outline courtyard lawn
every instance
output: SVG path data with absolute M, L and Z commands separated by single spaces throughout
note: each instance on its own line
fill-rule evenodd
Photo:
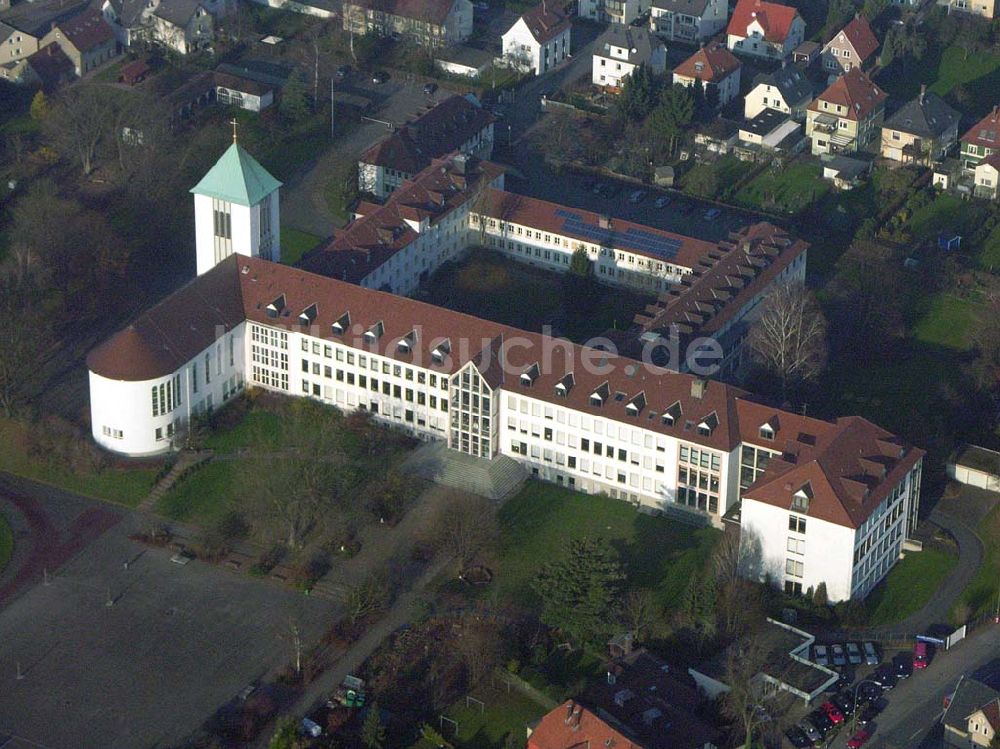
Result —
M 869 594 L 866 603 L 869 614 L 869 624 L 875 626 L 897 622 L 917 612 L 930 600 L 957 562 L 955 555 L 937 549 L 927 548 L 920 552 L 911 552 L 892 569 L 884 580 Z
M 316 247 L 322 242 L 324 238 L 292 228 L 281 228 L 281 261 L 288 265 L 294 265 L 308 252 Z
M 14 541 L 13 532 L 8 522 L 4 516 L 0 513 L 0 573 L 2 573 L 11 559 L 13 553 Z
M 65 466 L 39 460 L 28 454 L 23 446 L 25 442 L 23 431 L 26 425 L 10 420 L 0 419 L 0 470 L 95 498 L 135 507 L 147 496 L 155 481 L 158 469 L 149 465 L 130 466 L 118 465 L 98 470 L 88 467 L 76 472 Z
M 727 156 L 713 162 L 696 164 L 680 178 L 680 187 L 684 193 L 698 197 L 707 198 L 724 198 L 731 187 L 750 172 L 755 167 L 751 164 L 740 160 L 732 156 Z
M 971 618 L 997 609 L 1000 592 L 1000 506 L 997 506 L 989 513 L 976 530 L 984 546 L 984 556 L 983 563 L 962 595 L 957 607 L 967 607 L 967 613 Z
M 968 201 L 950 193 L 939 193 L 932 202 L 913 213 L 908 222 L 908 227 L 916 241 L 929 241 L 936 244 L 938 234 L 942 232 L 952 232 L 965 236 L 973 232 L 984 218 L 986 211 L 978 201 Z
M 979 266 L 988 270 L 1000 269 L 1000 226 L 997 226 L 990 234 L 985 241 L 981 252 L 978 257 Z
M 972 344 L 969 335 L 976 323 L 979 307 L 975 302 L 964 300 L 946 293 L 939 293 L 932 298 L 928 309 L 914 327 L 914 337 L 921 343 L 950 349 L 965 350 Z
M 523 743 L 527 724 L 536 720 L 548 712 L 545 706 L 513 689 L 509 693 L 488 687 L 475 690 L 471 696 L 483 701 L 483 706 L 471 701 L 467 706 L 465 697 L 459 700 L 445 711 L 444 715 L 458 723 L 457 733 L 453 724 L 443 720 L 441 728 L 432 726 L 458 749 L 503 749 L 507 746 L 506 737 L 512 735 Z
M 546 325 L 551 326 L 554 334 L 564 336 L 576 342 L 583 342 L 612 328 L 621 329 L 630 325 L 636 313 L 642 310 L 653 299 L 628 290 L 598 286 L 599 297 L 590 309 L 584 310 L 567 299 L 562 274 L 518 262 L 491 250 L 475 249 L 461 262 L 445 264 L 421 288 L 421 297 L 441 306 L 526 330 L 540 332 Z
M 806 160 L 799 160 L 781 169 L 767 169 L 742 188 L 735 196 L 735 202 L 764 210 L 795 214 L 822 198 L 830 190 L 830 183 L 822 178 L 822 166 L 817 162 Z
M 952 46 L 945 49 L 942 53 L 935 82 L 929 87 L 931 91 L 943 97 L 961 85 L 969 84 L 976 87 L 983 86 L 995 92 L 995 88 L 991 89 L 983 79 L 995 79 L 1000 70 L 1000 56 L 986 52 L 979 52 L 969 55 L 960 47 Z
M 711 528 L 697 528 L 674 521 L 639 513 L 630 504 L 604 496 L 581 494 L 552 484 L 530 481 L 519 493 L 504 504 L 499 513 L 501 536 L 499 569 L 495 578 L 495 594 L 502 600 L 534 608 L 538 605 L 536 594 L 531 590 L 531 582 L 546 563 L 562 552 L 570 540 L 588 537 L 602 537 L 610 541 L 619 551 L 626 569 L 629 586 L 650 588 L 665 608 L 675 609 L 693 573 L 706 563 L 721 533 Z
M 155 507 L 157 513 L 170 519 L 208 527 L 223 517 L 232 505 L 234 487 L 243 471 L 253 471 L 253 462 L 249 460 L 232 460 L 220 461 L 214 460 L 197 468 L 160 498 Z
M 944 49 L 931 45 L 919 64 L 907 64 L 903 61 L 896 61 L 879 73 L 875 82 L 883 88 L 896 100 L 907 101 L 919 94 L 921 84 L 927 84 L 930 91 L 944 97 L 963 85 L 971 100 L 960 108 L 969 116 L 978 117 L 986 113 L 995 103 L 994 93 L 1000 85 L 1000 56 L 987 51 L 981 51 L 966 57 L 965 50 L 957 46 L 950 46 Z

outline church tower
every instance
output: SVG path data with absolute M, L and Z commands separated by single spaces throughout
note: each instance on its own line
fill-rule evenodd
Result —
M 237 143 L 234 125 L 233 142 L 214 166 L 190 192 L 194 194 L 197 263 L 197 274 L 202 275 L 234 252 L 279 262 L 280 258 L 279 188 L 282 184 L 271 175 L 245 150 Z

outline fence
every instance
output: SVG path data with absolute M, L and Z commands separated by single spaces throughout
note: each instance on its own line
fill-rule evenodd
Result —
M 558 704 L 555 700 L 530 684 L 522 678 L 508 671 L 499 669 L 494 673 L 492 681 L 495 688 L 499 688 L 499 684 L 505 684 L 508 689 L 513 688 L 530 698 L 536 701 L 550 711 L 556 708 Z

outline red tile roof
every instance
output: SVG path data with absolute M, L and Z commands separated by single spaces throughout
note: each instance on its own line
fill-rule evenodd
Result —
M 56 28 L 62 33 L 63 37 L 73 45 L 79 52 L 85 52 L 114 40 L 114 34 L 112 28 L 97 10 L 91 9 L 77 15 L 68 20 L 56 24 Z
M 1000 731 L 1000 700 L 994 700 L 982 708 L 984 715 L 995 733 Z
M 344 5 L 354 5 L 365 9 L 399 17 L 427 22 L 438 26 L 443 25 L 454 5 L 456 0 L 350 0 Z
M 363 163 L 394 169 L 412 175 L 427 167 L 431 161 L 456 150 L 495 121 L 495 117 L 489 111 L 461 95 L 455 95 L 443 101 L 397 131 L 375 144 L 363 153 L 359 160 Z
M 1000 150 L 983 159 L 978 164 L 987 164 L 991 166 L 1000 171 Z
M 580 217 L 582 224 L 597 226 L 600 221 L 607 219 L 613 235 L 608 246 L 618 247 L 614 238 L 636 230 L 661 237 L 668 241 L 680 243 L 676 255 L 670 258 L 629 246 L 627 251 L 684 268 L 693 268 L 707 254 L 716 249 L 714 243 L 681 235 L 617 218 L 604 217 L 597 213 L 576 207 L 571 208 L 544 200 L 491 188 L 486 193 L 482 202 L 476 205 L 473 210 L 499 220 L 531 227 L 538 231 L 564 235 L 585 242 L 594 243 L 593 237 L 576 234 L 570 230 L 560 212 L 570 211 Z
M 808 106 L 808 110 L 857 121 L 865 119 L 885 103 L 888 95 L 876 85 L 859 68 L 854 68 L 838 78 Z M 846 111 L 838 112 L 834 110 L 824 109 L 819 105 L 823 101 L 844 107 Z
M 607 723 L 589 710 L 568 700 L 545 715 L 528 738 L 527 749 L 581 749 L 588 746 L 597 749 L 609 747 L 616 749 L 645 749 L 642 745 L 634 741 Z
M 967 132 L 961 139 L 962 143 L 995 149 L 1000 149 L 1000 104 L 988 114 Z
M 52 42 L 28 57 L 26 62 L 40 79 L 44 90 L 50 90 L 55 89 L 65 81 L 70 79 L 74 76 L 75 68 L 73 62 L 63 51 L 56 42 Z
M 571 27 L 571 22 L 558 8 L 550 6 L 543 2 L 527 11 L 519 18 L 525 22 L 533 37 L 539 44 L 543 44 L 554 38 Z
M 747 29 L 754 21 L 758 21 L 764 30 L 764 37 L 767 41 L 783 43 L 789 35 L 794 20 L 799 14 L 795 8 L 762 0 L 739 0 L 727 27 L 727 34 L 747 38 Z
M 834 44 L 843 35 L 862 61 L 866 61 L 879 47 L 879 42 L 872 30 L 866 17 L 857 13 L 852 20 L 828 42 L 827 46 Z
M 741 67 L 741 62 L 721 42 L 712 42 L 693 54 L 674 69 L 674 74 L 687 78 L 700 80 L 704 82 L 718 82 L 730 75 Z

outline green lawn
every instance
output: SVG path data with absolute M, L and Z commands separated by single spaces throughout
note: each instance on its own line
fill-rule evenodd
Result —
M 949 193 L 939 193 L 934 201 L 914 212 L 907 223 L 908 227 L 916 240 L 930 240 L 936 244 L 938 234 L 943 231 L 954 232 L 964 236 L 974 231 L 978 222 L 984 218 L 985 210 L 978 201 L 968 201 Z
M 99 471 L 89 468 L 75 472 L 64 466 L 32 458 L 23 447 L 23 434 L 24 426 L 16 422 L 0 420 L 0 469 L 24 477 L 63 488 L 67 490 L 133 507 L 138 505 L 148 494 L 156 478 L 157 468 L 146 466 L 105 468 Z
M 973 617 L 986 612 L 995 610 L 1000 592 L 1000 506 L 996 506 L 976 530 L 984 544 L 984 559 L 982 565 L 962 595 L 959 606 L 967 606 L 969 615 Z
M 966 52 L 957 46 L 953 46 L 945 49 L 942 53 L 940 63 L 938 67 L 936 79 L 930 86 L 931 91 L 941 96 L 945 96 L 958 86 L 965 84 L 986 85 L 979 79 L 990 78 L 1000 70 L 1000 56 L 986 52 L 981 52 L 966 56 Z
M 929 308 L 914 327 L 914 337 L 922 343 L 951 349 L 964 350 L 970 346 L 969 335 L 976 323 L 980 306 L 974 302 L 961 299 L 946 293 L 939 293 L 931 299 Z
M 639 513 L 628 503 L 602 496 L 581 494 L 550 484 L 531 481 L 500 509 L 501 547 L 499 568 L 495 578 L 495 592 L 499 598 L 535 608 L 538 602 L 530 584 L 542 567 L 562 551 L 570 540 L 585 537 L 604 537 L 620 551 L 626 569 L 630 586 L 651 588 L 663 606 L 670 610 L 676 606 L 692 574 L 704 565 L 721 534 L 711 528 L 695 528 L 678 522 Z
M 985 269 L 1000 269 L 1000 226 L 997 226 L 990 234 L 985 241 L 981 252 L 978 257 L 979 265 Z
M 518 741 L 517 746 L 523 745 L 526 734 L 526 724 L 539 718 L 548 712 L 544 706 L 530 698 L 514 690 L 509 693 L 489 688 L 476 690 L 472 696 L 484 701 L 483 707 L 471 701 L 467 707 L 465 697 L 447 709 L 444 714 L 458 723 L 457 735 L 453 725 L 446 722 L 440 730 L 444 737 L 458 749 L 506 749 L 506 736 L 511 733 Z
M 12 530 L 8 522 L 4 516 L 0 513 L 0 573 L 3 572 L 12 557 L 14 544 L 14 539 Z
M 214 460 L 199 467 L 160 498 L 155 508 L 157 513 L 171 519 L 203 526 L 209 526 L 224 516 L 231 506 L 234 488 L 243 472 L 255 470 L 250 460 L 228 461 Z
M 598 286 L 591 309 L 582 309 L 573 303 L 572 293 L 565 290 L 562 274 L 513 261 L 492 250 L 475 250 L 462 262 L 445 264 L 421 289 L 422 297 L 437 305 L 527 330 L 540 332 L 545 325 L 550 325 L 556 335 L 565 336 L 577 342 L 583 342 L 612 328 L 622 329 L 630 324 L 635 314 L 653 299 L 627 290 Z
M 753 164 L 742 161 L 732 156 L 727 156 L 710 163 L 698 163 L 681 177 L 680 184 L 682 191 L 688 194 L 705 198 L 724 198 L 729 191 L 732 185 L 736 183 L 754 168 Z
M 897 622 L 918 611 L 928 602 L 957 562 L 957 556 L 935 549 L 928 548 L 920 552 L 911 552 L 892 569 L 884 580 L 869 595 L 866 601 L 871 625 L 883 625 Z
M 797 213 L 825 195 L 830 190 L 830 183 L 822 179 L 822 166 L 817 162 L 800 160 L 780 170 L 767 169 L 742 188 L 735 197 L 736 202 L 764 210 L 785 212 L 791 214 Z
M 942 49 L 932 44 L 918 64 L 912 64 L 903 60 L 897 60 L 878 74 L 876 82 L 898 101 L 906 101 L 918 95 L 921 84 L 927 84 L 930 91 L 945 96 L 963 85 L 970 98 L 960 108 L 967 116 L 976 117 L 983 115 L 995 104 L 995 92 L 1000 84 L 1000 56 L 987 51 L 980 51 L 967 57 L 965 51 L 956 45 Z
M 324 238 L 292 228 L 281 228 L 281 246 L 282 262 L 289 265 L 294 265 L 301 259 L 303 255 L 317 246 Z

